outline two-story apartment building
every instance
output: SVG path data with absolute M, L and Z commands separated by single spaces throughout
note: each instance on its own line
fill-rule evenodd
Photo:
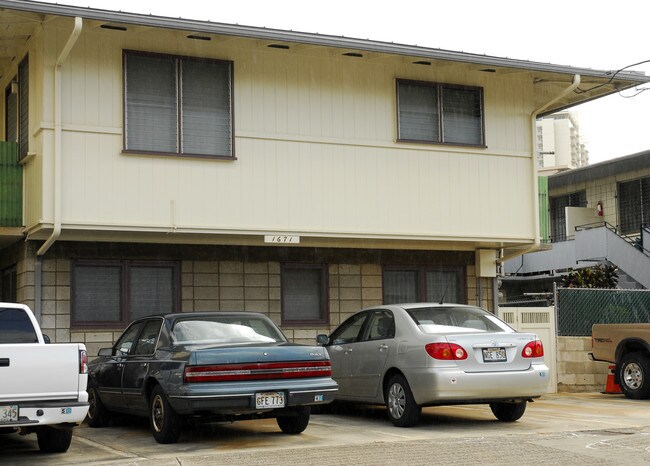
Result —
M 57 341 L 84 341 L 92 350 L 111 341 L 130 319 L 154 312 L 244 309 L 268 313 L 294 341 L 310 340 L 364 306 L 401 301 L 447 300 L 496 307 L 496 274 L 500 262 L 539 245 L 535 143 L 535 117 L 649 81 L 644 75 L 625 71 L 613 75 L 600 71 L 365 40 L 13 0 L 0 0 L 1 32 L 0 85 L 4 93 L 0 207 L 0 262 L 2 298 L 27 303 L 36 310 L 43 328 Z

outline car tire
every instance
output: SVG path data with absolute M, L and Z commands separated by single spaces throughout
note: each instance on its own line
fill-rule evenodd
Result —
M 409 427 L 418 423 L 421 413 L 421 407 L 417 405 L 413 396 L 409 384 L 403 375 L 399 374 L 391 377 L 385 392 L 386 407 L 389 418 L 394 425 L 400 427 Z
M 174 443 L 178 441 L 182 428 L 182 417 L 177 414 L 171 406 L 162 388 L 158 384 L 153 389 L 150 396 L 150 407 L 149 411 L 150 425 L 153 437 L 158 443 L 165 444 Z
M 46 453 L 62 453 L 67 451 L 71 445 L 72 433 L 72 428 L 67 428 L 59 429 L 48 426 L 42 426 L 37 431 L 37 438 L 40 451 Z
M 111 414 L 100 399 L 97 388 L 94 386 L 89 386 L 87 390 L 88 396 L 89 408 L 86 419 L 89 426 L 94 428 L 105 427 L 110 423 L 111 418 Z
M 626 397 L 632 399 L 647 399 L 650 395 L 650 358 L 644 354 L 636 352 L 624 355 L 618 365 L 618 372 L 620 387 Z
M 525 411 L 527 403 L 525 400 L 521 402 L 513 403 L 492 403 L 489 405 L 494 415 L 499 421 L 506 422 L 512 422 L 516 421 L 522 417 Z
M 299 410 L 298 415 L 288 416 L 277 416 L 276 420 L 279 427 L 283 433 L 293 435 L 302 433 L 307 428 L 310 418 L 310 407 L 304 407 Z

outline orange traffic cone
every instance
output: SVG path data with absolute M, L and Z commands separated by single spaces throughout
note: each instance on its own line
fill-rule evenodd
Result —
M 607 376 L 606 386 L 605 389 L 604 394 L 618 394 L 623 392 L 619 384 L 615 383 L 615 378 L 614 373 L 616 366 L 611 364 L 609 367 L 609 372 Z

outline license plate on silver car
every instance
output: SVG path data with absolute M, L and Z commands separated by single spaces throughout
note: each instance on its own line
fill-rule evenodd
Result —
M 285 405 L 285 396 L 284 392 L 264 392 L 262 393 L 256 393 L 255 395 L 256 409 L 264 409 L 283 408 Z
M 499 347 L 495 347 L 493 348 L 485 348 L 481 351 L 483 351 L 483 358 L 484 362 L 498 362 L 507 360 L 505 348 Z
M 18 411 L 18 405 L 4 405 L 0 407 L 0 423 L 5 422 L 13 422 L 18 421 L 19 416 Z

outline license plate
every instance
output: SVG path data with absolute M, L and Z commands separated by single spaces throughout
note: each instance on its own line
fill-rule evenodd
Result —
M 484 362 L 494 362 L 505 361 L 507 360 L 505 348 L 485 348 L 481 351 L 483 351 L 483 358 Z
M 285 405 L 285 396 L 284 392 L 265 392 L 263 393 L 256 393 L 255 395 L 256 409 L 262 409 L 283 408 Z
M 5 405 L 0 407 L 0 422 L 11 422 L 18 421 L 19 416 L 18 411 L 18 405 Z

